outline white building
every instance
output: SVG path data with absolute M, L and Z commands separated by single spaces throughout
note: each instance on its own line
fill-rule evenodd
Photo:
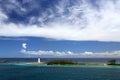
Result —
M 38 59 L 38 63 L 42 62 L 40 60 L 40 56 Z

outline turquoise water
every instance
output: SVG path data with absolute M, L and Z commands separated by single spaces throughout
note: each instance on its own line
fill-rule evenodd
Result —
M 82 67 L 78 66 L 47 66 L 43 65 L 39 66 L 31 65 L 24 65 L 20 64 L 22 65 L 6 64 L 0 64 L 0 80 L 120 80 L 120 67 L 115 67 L 111 66 L 107 67 L 101 66 L 80 66 Z

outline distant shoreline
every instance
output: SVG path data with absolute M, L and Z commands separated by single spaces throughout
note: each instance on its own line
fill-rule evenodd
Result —
M 94 63 L 90 62 L 92 63 L 86 63 L 82 64 L 84 63 L 80 64 L 64 64 L 66 65 L 54 64 L 52 66 L 56 65 L 54 66 L 120 66 L 120 64 L 113 65 L 109 65 L 105 63 Z M 14 64 L 12 65 L 16 64 L 20 64 L 33 65 L 45 65 L 50 66 L 46 64 L 48 63 L 42 62 L 39 63 L 35 62 L 8 62 L 6 63 L 0 63 L 1 64 Z
M 95 63 L 93 66 L 93 64 L 79 65 L 48 65 L 44 63 L 39 63 L 33 62 L 27 63 L 29 62 L 22 62 L 20 63 L 0 63 L 0 65 L 9 65 L 22 66 L 29 66 L 40 67 L 44 67 L 42 66 L 47 67 L 87 67 L 85 68 L 89 67 L 94 68 L 94 67 L 97 68 L 120 68 L 120 65 L 109 65 L 99 64 L 95 65 Z
M 112 59 L 107 62 L 78 62 L 70 60 L 59 59 L 55 60 L 49 60 L 46 62 L 39 62 L 35 61 L 37 62 L 32 61 L 34 62 L 29 62 L 21 61 L 23 62 L 19 61 L 20 62 L 14 61 L 10 61 L 6 59 L 2 59 L 4 60 L 0 60 L 0 64 L 13 64 L 14 66 L 14 64 L 18 65 L 22 64 L 25 65 L 23 64 L 28 65 L 39 65 L 37 66 L 42 65 L 51 65 L 55 66 L 53 65 L 58 66 L 120 66 L 120 64 L 115 62 L 117 61 L 114 59 Z

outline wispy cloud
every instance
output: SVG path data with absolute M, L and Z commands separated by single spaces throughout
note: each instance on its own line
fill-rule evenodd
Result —
M 8 19 L 7 15 L 1 11 L 1 8 L 0 11 L 0 25 L 4 20 Z
M 0 40 L 9 40 L 22 41 L 27 41 L 29 39 L 25 38 L 18 38 L 14 37 L 16 38 L 12 37 L 0 37 Z
M 37 17 L 32 17 L 30 18 L 30 22 L 29 24 L 13 23 L 12 22 L 8 23 L 3 22 L 3 20 L 7 20 L 8 15 L 6 15 L 0 8 L 0 24 L 1 22 L 0 29 L 0 36 L 13 37 L 28 36 L 39 37 L 50 38 L 58 40 L 74 40 L 78 41 L 82 40 L 86 40 L 109 41 L 120 41 L 120 38 L 117 36 L 120 36 L 120 13 L 120 4 L 119 6 L 120 0 L 115 0 L 117 1 L 111 0 L 96 0 L 95 3 L 96 5 L 91 4 L 88 0 L 84 1 L 75 0 L 73 4 L 70 3 L 70 0 L 62 0 L 57 4 L 56 2 L 55 8 L 50 8 L 45 11 L 41 12 L 42 13 L 41 16 Z M 38 22 L 40 24 L 32 24 L 34 20 Z

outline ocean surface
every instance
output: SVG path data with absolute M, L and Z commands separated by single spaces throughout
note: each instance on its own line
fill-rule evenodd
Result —
M 1 62 L 0 67 L 0 80 L 120 80 L 120 66 L 52 66 L 42 65 L 38 66 L 34 65 L 21 64 L 15 63 L 11 64 L 7 63 L 3 64 Z M 9 58 L 3 58 L 6 59 L 12 62 L 28 62 L 26 61 L 31 62 L 37 61 L 36 59 L 38 58 L 31 58 L 33 59 L 29 58 L 30 59 L 26 58 L 18 58 L 20 59 L 16 58 L 17 59 L 13 58 L 11 59 Z M 84 59 L 80 59 L 80 61 L 84 61 L 86 62 L 88 60 L 90 59 L 85 60 Z M 42 61 L 48 61 L 48 59 L 42 59 Z M 103 59 L 101 60 L 100 61 L 98 60 L 97 62 L 102 62 L 104 61 Z M 95 60 L 95 61 L 92 59 L 89 60 L 96 62 L 97 61 Z M 78 58 L 77 61 L 79 61 Z M 77 59 L 72 59 L 75 60 Z M 50 58 L 49 60 L 51 60 Z M 118 58 L 117 60 L 119 60 Z M 106 59 L 105 60 L 106 62 Z
M 21 65 L 5 64 L 0 64 L 0 80 L 120 80 L 120 67 L 111 66 L 107 67 L 101 66 L 38 66 L 32 65 L 34 66 L 30 65 Z

